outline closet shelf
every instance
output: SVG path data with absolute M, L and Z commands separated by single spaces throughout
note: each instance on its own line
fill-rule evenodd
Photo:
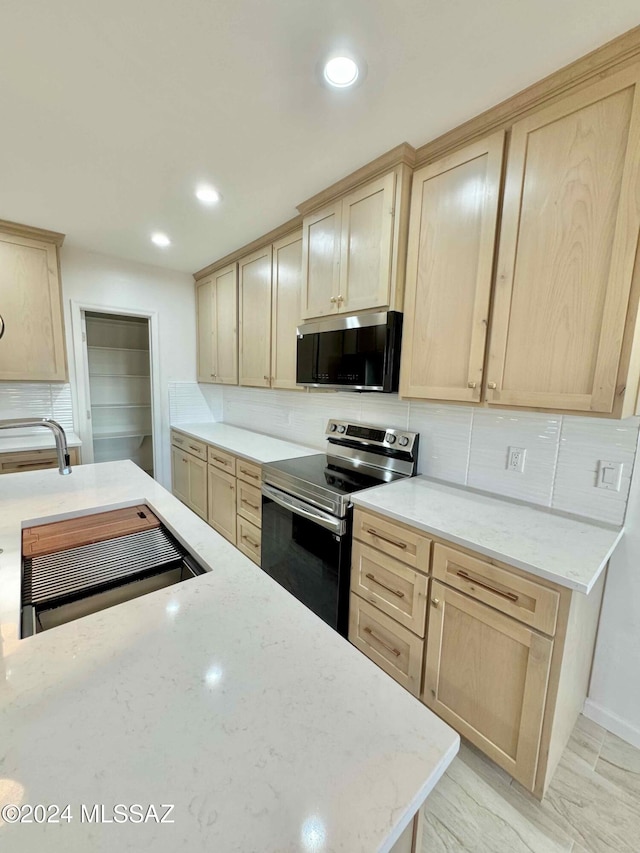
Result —
M 95 378 L 99 379 L 104 378 L 125 378 L 123 379 L 142 378 L 149 379 L 151 374 L 140 374 L 118 373 L 101 373 L 91 372 L 90 374 L 91 378 Z
M 102 346 L 88 345 L 87 349 L 92 350 L 106 351 L 117 352 L 129 352 L 144 353 L 148 353 L 148 350 L 143 348 L 114 347 L 106 347 Z
M 102 440 L 118 438 L 144 438 L 152 435 L 151 430 L 133 428 L 109 429 L 93 429 L 93 440 Z
M 148 403 L 134 404 L 116 403 L 103 403 L 99 404 L 91 404 L 91 409 L 132 409 L 143 408 L 150 409 L 152 404 Z

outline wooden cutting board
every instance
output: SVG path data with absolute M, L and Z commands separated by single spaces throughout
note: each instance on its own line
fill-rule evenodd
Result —
M 22 543 L 23 557 L 35 557 L 54 553 L 72 548 L 95 543 L 145 530 L 159 527 L 161 523 L 145 504 L 129 507 L 32 527 L 24 529 L 22 535 Z

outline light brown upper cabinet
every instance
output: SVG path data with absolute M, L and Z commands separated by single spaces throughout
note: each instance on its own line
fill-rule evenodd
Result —
M 499 132 L 414 172 L 411 201 L 400 392 L 405 397 L 480 402 L 490 300 L 500 184 L 504 146 L 504 132 Z
M 640 278 L 636 263 L 640 217 L 640 69 L 634 66 L 543 108 L 513 125 L 508 159 L 487 376 L 487 402 L 493 404 L 625 415 L 634 413 L 640 368 L 637 336 L 634 344 Z
M 235 263 L 213 273 L 196 284 L 197 318 L 198 382 L 226 384 L 238 384 L 238 313 L 237 268 Z
M 271 312 L 272 290 L 272 246 L 268 245 L 242 259 L 239 263 L 239 299 L 240 323 L 239 380 L 241 385 L 260 387 L 271 387 Z
M 373 309 L 401 308 L 405 229 L 399 225 L 407 216 L 395 217 L 396 209 L 405 207 L 408 196 L 408 169 L 398 168 L 355 189 L 339 200 L 306 216 L 303 221 L 302 318 L 307 319 L 339 313 L 349 313 Z
M 300 389 L 296 384 L 296 330 L 300 315 L 300 305 L 302 270 L 302 232 L 299 230 L 273 244 L 271 336 L 271 388 Z
M 30 381 L 67 381 L 67 371 L 58 258 L 58 248 L 64 236 L 29 228 L 0 222 L 0 380 L 7 381 L 25 380 Z M 51 236 L 51 240 L 39 237 L 39 234 Z

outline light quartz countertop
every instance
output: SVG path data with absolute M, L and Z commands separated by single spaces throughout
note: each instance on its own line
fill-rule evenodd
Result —
M 70 805 L 70 824 L 0 824 L 0 847 L 6 851 L 46 850 L 50 853 L 111 853 L 115 851 L 250 853 L 368 853 L 389 851 L 453 758 L 460 744 L 457 734 L 133 463 L 118 462 L 76 467 L 67 478 L 52 470 L 3 475 L 0 487 L 0 803 Z M 145 502 L 210 571 L 204 575 L 26 639 L 18 639 L 21 528 L 46 519 L 51 520 Z M 108 816 L 114 804 L 175 805 L 172 824 L 97 824 L 81 822 L 81 805 L 104 804 Z
M 353 496 L 353 503 L 418 528 L 426 532 L 580 592 L 589 593 L 623 535 L 624 528 L 595 523 L 476 492 L 465 488 L 447 485 L 421 476 L 369 489 Z
M 55 441 L 53 433 L 47 428 L 39 428 L 32 431 L 4 430 L 0 431 L 0 453 L 11 453 L 24 451 L 48 449 L 55 449 Z M 82 443 L 79 437 L 74 432 L 66 432 L 67 443 L 69 448 L 81 447 Z
M 302 446 L 259 433 L 222 423 L 213 423 L 183 424 L 172 425 L 171 429 L 178 431 L 195 438 L 216 445 L 222 449 L 251 461 L 261 464 L 287 459 L 319 454 L 324 451 Z

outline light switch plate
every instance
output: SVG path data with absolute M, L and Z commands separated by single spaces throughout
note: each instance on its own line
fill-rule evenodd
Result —
M 598 465 L 597 479 L 596 486 L 603 489 L 615 491 L 620 491 L 623 466 L 624 463 L 606 460 L 599 460 Z

